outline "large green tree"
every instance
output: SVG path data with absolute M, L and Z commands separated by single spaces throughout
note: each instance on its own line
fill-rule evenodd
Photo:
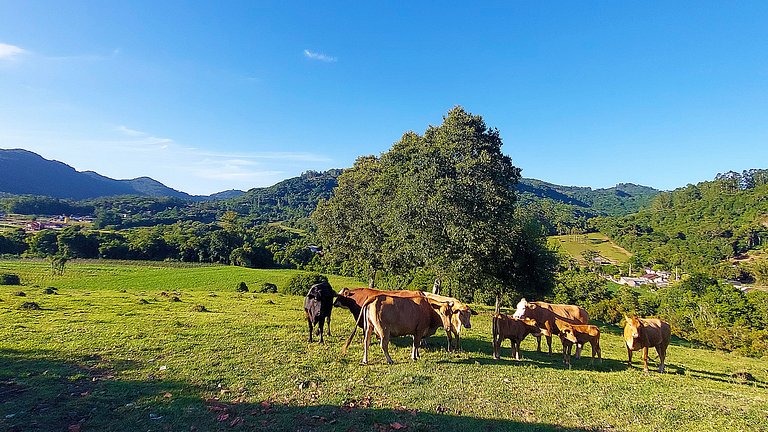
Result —
M 329 254 L 337 259 L 365 263 L 373 270 L 368 276 L 373 276 L 378 269 L 401 275 L 418 271 L 432 273 L 438 286 L 446 279 L 477 289 L 491 290 L 498 298 L 505 291 L 517 288 L 515 263 L 520 257 L 518 246 L 538 246 L 542 243 L 521 241 L 519 236 L 530 233 L 515 217 L 515 186 L 520 178 L 520 171 L 501 150 L 502 142 L 498 130 L 488 127 L 480 116 L 470 114 L 460 107 L 455 107 L 445 116 L 441 125 L 429 127 L 422 136 L 410 131 L 379 158 L 372 156 L 358 159 L 355 166 L 341 175 L 333 197 L 321 203 L 313 215 L 320 239 L 329 247 Z

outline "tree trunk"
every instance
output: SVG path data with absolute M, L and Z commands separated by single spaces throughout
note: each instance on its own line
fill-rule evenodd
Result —
M 496 314 L 500 313 L 501 295 L 502 294 L 498 293 L 496 295 L 495 312 Z
M 377 272 L 377 268 L 372 268 L 372 271 L 371 276 L 369 279 L 369 285 L 368 287 L 372 289 L 375 288 L 375 283 Z
M 434 280 L 432 291 L 433 295 L 434 294 L 440 295 L 442 288 L 442 278 L 438 277 Z

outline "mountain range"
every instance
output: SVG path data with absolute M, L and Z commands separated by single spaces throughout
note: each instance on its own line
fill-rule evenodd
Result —
M 233 208 L 273 206 L 277 208 L 292 207 L 301 207 L 304 212 L 311 211 L 318 198 L 329 197 L 342 170 L 336 169 L 321 173 L 309 171 L 298 177 L 287 179 L 269 187 L 251 189 L 247 192 L 236 190 L 223 191 L 209 196 L 192 195 L 171 188 L 149 177 L 142 177 L 126 180 L 116 180 L 91 171 L 78 171 L 65 163 L 46 159 L 36 153 L 21 149 L 0 149 L 0 194 L 23 195 L 41 195 L 62 199 L 80 200 L 119 195 L 135 195 L 157 197 L 170 197 L 193 201 L 224 200 Z M 631 213 L 646 205 L 659 191 L 649 187 L 623 183 L 612 188 L 596 189 L 585 187 L 562 186 L 534 179 L 522 179 L 518 186 L 522 201 L 550 201 L 590 215 L 617 215 Z

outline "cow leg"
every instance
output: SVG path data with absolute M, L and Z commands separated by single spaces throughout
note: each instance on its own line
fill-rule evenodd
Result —
M 660 365 L 659 366 L 659 372 L 662 373 L 664 372 L 665 366 L 666 346 L 661 346 L 661 345 L 656 347 L 657 352 L 659 356 Z
M 382 336 L 380 345 L 383 352 L 386 358 L 387 363 L 389 364 L 393 364 L 393 360 L 391 358 L 388 352 L 388 347 L 390 335 L 390 332 L 387 328 Z
M 631 367 L 632 359 L 632 350 L 628 347 L 627 346 L 628 359 L 627 363 L 628 367 Z
M 537 344 L 537 352 L 541 352 L 541 336 L 536 336 Z
M 418 346 L 419 348 L 421 337 L 419 336 L 414 335 L 413 340 L 412 354 L 411 357 L 413 361 L 416 361 L 419 357 Z
M 597 340 L 593 346 L 593 349 L 596 349 L 598 358 L 599 359 L 601 364 L 602 364 L 601 348 L 599 342 L 599 340 Z M 593 355 L 594 357 L 594 354 Z
M 516 340 L 512 339 L 510 339 L 513 358 L 516 360 L 520 360 L 519 349 L 519 344 Z
M 313 328 L 313 324 L 312 322 L 309 318 L 307 319 L 309 331 L 309 338 L 308 340 L 310 343 L 313 342 L 313 336 L 312 338 Z
M 318 333 L 320 338 L 319 342 L 322 344 L 324 344 L 323 333 L 324 321 L 326 321 L 322 317 L 318 324 Z
M 644 347 L 643 348 L 643 354 L 644 368 L 644 372 L 648 373 L 648 347 L 646 346 Z
M 547 343 L 548 347 L 549 355 L 552 355 L 552 338 L 551 334 L 545 336 Z
M 364 329 L 364 352 L 363 357 L 362 364 L 368 364 L 368 352 L 370 343 L 371 335 L 373 328 L 369 322 L 365 322 Z
M 576 347 L 575 353 L 575 357 L 576 359 L 580 359 L 581 357 L 581 353 L 583 348 L 583 344 L 577 344 Z
M 331 336 L 331 332 L 330 328 L 331 328 L 330 324 L 331 320 L 331 316 L 329 315 L 327 318 L 327 336 Z

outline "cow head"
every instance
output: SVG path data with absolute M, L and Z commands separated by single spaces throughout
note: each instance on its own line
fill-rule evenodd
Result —
M 346 288 L 342 288 L 336 295 L 336 299 L 333 304 L 334 308 L 335 307 L 349 308 L 349 301 L 353 295 L 353 293 L 350 289 Z
M 450 332 L 452 327 L 451 319 L 454 312 L 453 307 L 454 303 L 450 301 L 448 302 L 430 302 L 431 307 L 436 310 L 441 319 L 444 328 L 446 332 Z
M 572 343 L 578 343 L 576 336 L 575 336 L 573 327 L 568 323 L 558 321 L 557 324 L 559 328 L 559 334 L 562 341 L 568 341 Z
M 639 319 L 635 316 L 629 317 L 625 315 L 625 324 L 623 333 L 625 342 L 627 346 L 630 350 L 635 350 L 639 348 L 635 345 L 639 342 L 638 341 L 640 329 L 642 325 Z
M 477 313 L 468 306 L 464 306 L 460 309 L 454 310 L 454 314 L 457 316 L 459 321 L 464 328 L 471 329 L 471 323 L 470 321 L 471 315 L 477 315 Z
M 521 318 L 520 321 L 525 324 L 528 329 L 529 333 L 535 337 L 539 337 L 543 335 L 544 330 L 537 326 L 536 320 L 531 318 Z
M 525 317 L 527 309 L 533 309 L 537 305 L 527 302 L 525 298 L 522 298 L 518 303 L 515 311 L 513 315 L 513 319 L 514 318 L 520 319 Z

